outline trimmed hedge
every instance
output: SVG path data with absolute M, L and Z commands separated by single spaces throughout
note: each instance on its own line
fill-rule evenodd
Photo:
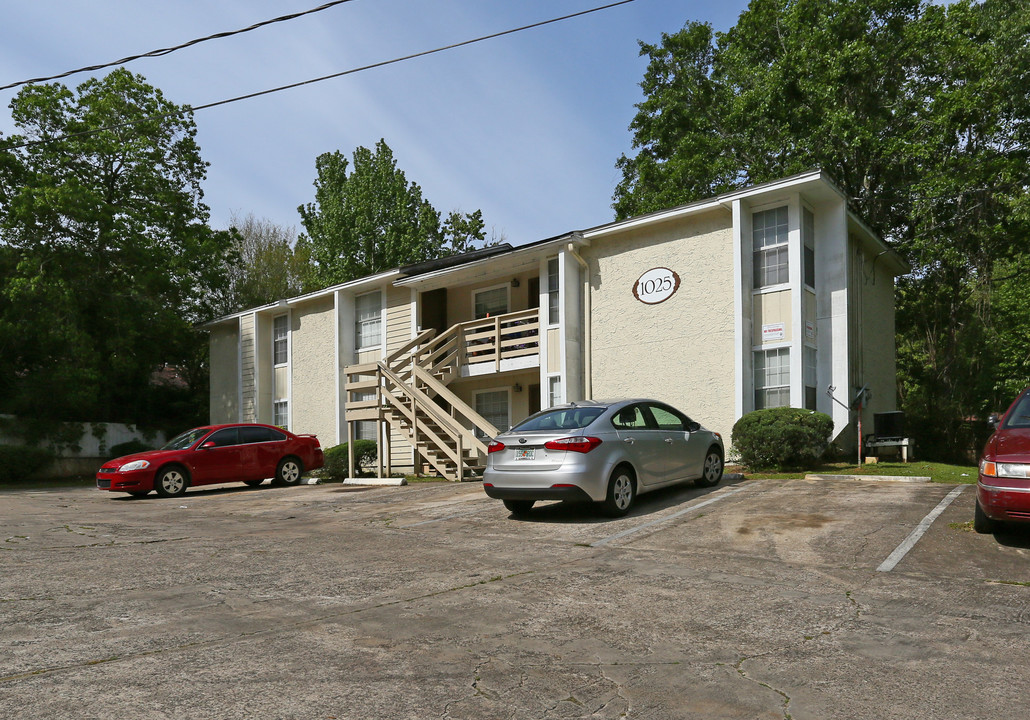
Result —
M 54 454 L 46 449 L 28 446 L 22 446 L 0 445 L 0 484 L 23 480 L 50 464 L 54 459 Z
M 153 446 L 142 441 L 134 439 L 121 443 L 117 444 L 111 447 L 108 452 L 109 459 L 117 458 L 132 454 L 153 450 Z
M 770 470 L 803 469 L 817 465 L 828 448 L 833 428 L 833 419 L 824 413 L 795 408 L 779 407 L 754 411 L 743 416 L 735 424 L 732 431 L 732 445 L 744 465 L 753 471 Z
M 318 474 L 327 479 L 341 481 L 349 477 L 348 456 L 348 443 L 342 443 L 324 451 L 325 464 Z M 377 443 L 373 440 L 359 440 L 354 440 L 355 460 L 355 469 L 360 475 L 361 469 L 375 464 L 377 456 Z

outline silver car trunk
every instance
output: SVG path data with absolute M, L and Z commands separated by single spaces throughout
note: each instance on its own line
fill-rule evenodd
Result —
M 505 445 L 504 450 L 493 453 L 491 459 L 493 466 L 500 470 L 517 472 L 521 471 L 532 472 L 555 470 L 561 467 L 567 453 L 563 450 L 551 450 L 544 447 L 547 442 L 575 435 L 575 432 L 531 431 L 521 433 L 517 431 L 504 434 L 497 439 Z

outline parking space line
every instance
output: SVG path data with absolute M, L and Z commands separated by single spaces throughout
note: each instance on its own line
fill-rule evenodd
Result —
M 590 544 L 590 547 L 597 547 L 605 545 L 613 541 L 648 528 L 677 518 L 685 514 L 699 509 L 747 489 L 757 483 L 753 483 L 746 486 L 742 486 L 703 501 L 695 505 L 692 505 L 666 517 L 662 517 L 628 529 L 594 542 Z
M 924 518 L 906 539 L 877 567 L 877 571 L 884 572 L 890 572 L 914 546 L 931 525 L 958 496 L 967 486 L 961 485 L 954 489 L 928 514 Z

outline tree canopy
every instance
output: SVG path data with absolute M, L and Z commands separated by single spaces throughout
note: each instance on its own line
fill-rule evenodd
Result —
M 311 269 L 308 245 L 297 242 L 296 231 L 291 227 L 284 227 L 250 213 L 241 217 L 234 214 L 230 224 L 234 235 L 233 246 L 238 255 L 239 262 L 231 266 L 224 294 L 221 314 L 227 314 L 301 294 L 305 291 Z
M 689 23 L 676 34 L 663 34 L 659 44 L 640 44 L 649 61 L 641 86 L 645 96 L 631 125 L 635 154 L 618 159 L 622 177 L 612 200 L 619 218 L 685 203 L 726 190 L 821 167 L 831 174 L 850 197 L 853 209 L 911 262 L 915 271 L 899 282 L 898 307 L 899 394 L 913 426 L 922 428 L 921 446 L 945 453 L 972 447 L 964 420 L 999 408 L 1030 380 L 1030 347 L 1023 329 L 1030 314 L 1030 246 L 1030 160 L 1027 81 L 1030 76 L 1030 4 L 1019 0 L 959 0 L 944 7 L 921 0 L 753 0 L 731 31 L 716 34 L 708 24 Z
M 19 134 L 0 139 L 0 262 L 4 270 L 0 296 L 0 402 L 4 411 L 39 420 L 141 421 L 152 415 L 155 402 L 172 415 L 166 389 L 152 383 L 153 373 L 167 363 L 182 366 L 189 377 L 203 385 L 206 337 L 191 324 L 210 318 L 219 288 L 223 287 L 229 258 L 229 233 L 210 230 L 201 185 L 207 171 L 195 139 L 196 129 L 189 109 L 171 103 L 139 76 L 119 68 L 102 79 L 89 79 L 73 91 L 58 83 L 25 87 L 10 104 Z M 206 420 L 206 386 L 194 388 L 201 399 L 179 403 L 181 418 L 165 417 L 169 422 Z
M 340 151 L 321 154 L 316 161 L 315 202 L 298 207 L 306 233 L 301 242 L 309 248 L 313 266 L 314 285 L 322 287 L 377 273 L 392 268 L 469 250 L 485 239 L 481 210 L 470 213 L 451 212 L 442 224 L 440 214 L 423 196 L 419 184 L 408 182 L 385 141 L 380 140 L 373 151 L 360 146 L 353 152 L 353 166 Z

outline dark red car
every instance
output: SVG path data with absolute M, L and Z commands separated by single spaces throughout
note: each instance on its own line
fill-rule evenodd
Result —
M 1030 387 L 1019 395 L 999 421 L 993 434 L 987 441 L 979 467 L 974 518 L 974 529 L 979 533 L 990 533 L 995 531 L 999 522 L 1030 522 Z
M 152 490 L 165 497 L 183 495 L 187 487 L 240 481 L 252 486 L 260 485 L 264 479 L 272 478 L 275 485 L 294 485 L 299 483 L 303 472 L 324 466 L 324 454 L 315 435 L 297 435 L 273 426 L 255 424 L 207 425 L 189 430 L 172 439 L 160 449 L 133 454 L 109 461 L 102 466 L 96 477 L 98 489 L 116 492 L 126 492 L 134 496 L 144 496 Z

